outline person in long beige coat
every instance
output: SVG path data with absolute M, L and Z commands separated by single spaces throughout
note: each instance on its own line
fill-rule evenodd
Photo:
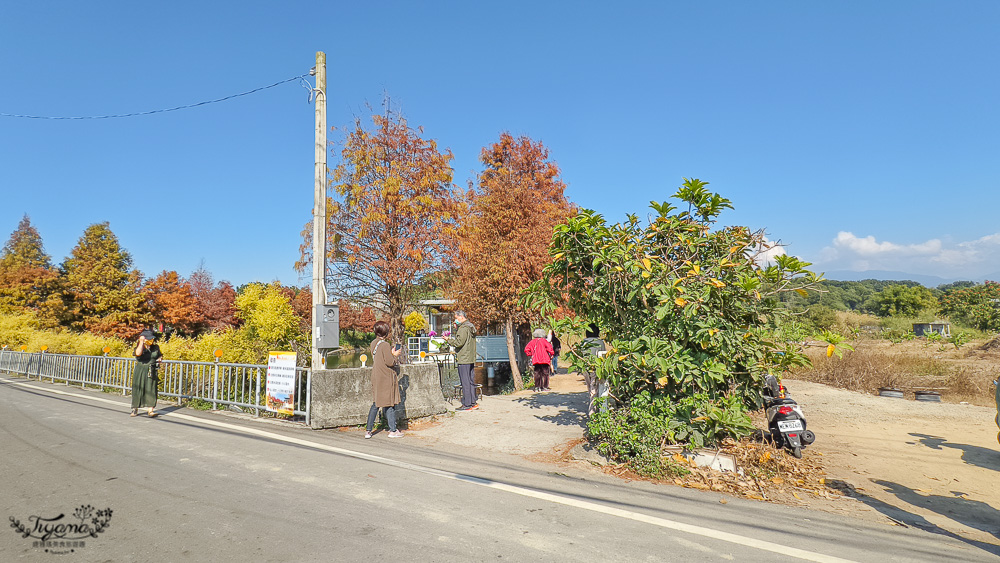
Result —
M 373 404 L 370 409 L 367 421 L 365 439 L 371 438 L 379 408 L 383 409 L 390 431 L 387 437 L 394 438 L 403 438 L 403 433 L 397 429 L 395 413 L 395 407 L 400 401 L 400 389 L 395 366 L 397 362 L 397 357 L 402 353 L 402 349 L 393 345 L 386 340 L 389 333 L 389 325 L 384 321 L 377 321 L 374 326 L 374 331 L 377 337 L 370 347 L 373 362 L 372 385 Z

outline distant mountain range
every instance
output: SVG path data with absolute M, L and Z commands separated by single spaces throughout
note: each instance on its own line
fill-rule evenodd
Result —
M 914 274 L 896 271 L 871 270 L 863 271 L 829 271 L 824 274 L 825 279 L 840 281 L 859 281 L 869 279 L 896 281 L 914 281 L 930 288 L 934 288 L 940 285 L 962 280 L 968 280 L 980 282 L 987 280 L 1000 281 L 1000 272 L 981 277 L 967 278 L 968 277 L 951 278 L 929 275 Z

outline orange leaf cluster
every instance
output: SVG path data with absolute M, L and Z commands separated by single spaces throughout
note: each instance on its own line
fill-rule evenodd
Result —
M 197 331 L 202 320 L 198 312 L 197 302 L 190 283 L 179 276 L 176 271 L 163 271 L 156 277 L 148 281 L 145 286 L 145 291 L 148 305 L 154 319 L 173 327 L 183 334 L 192 334 Z
M 451 151 L 440 151 L 435 141 L 423 138 L 422 130 L 410 128 L 402 116 L 389 112 L 383 116 L 373 116 L 373 129 L 367 131 L 357 119 L 340 152 L 341 162 L 332 172 L 332 187 L 338 198 L 328 201 L 328 265 L 334 294 L 378 308 L 387 313 L 394 337 L 401 340 L 403 334 L 402 316 L 413 289 L 425 276 L 446 268 L 452 257 L 455 226 L 464 208 L 461 194 L 452 186 Z M 311 261 L 312 229 L 306 226 L 301 258 L 297 265 L 302 270 Z
M 478 179 L 478 185 L 470 194 L 471 208 L 459 233 L 460 248 L 456 264 L 456 274 L 452 290 L 464 308 L 480 321 L 495 322 L 511 320 L 519 321 L 531 316 L 530 312 L 521 310 L 517 303 L 521 292 L 540 277 L 543 269 L 551 260 L 548 251 L 554 227 L 575 213 L 575 208 L 565 197 L 565 183 L 561 180 L 559 166 L 549 158 L 549 151 L 544 145 L 525 136 L 515 137 L 504 131 L 497 142 L 483 149 L 480 158 L 485 167 Z

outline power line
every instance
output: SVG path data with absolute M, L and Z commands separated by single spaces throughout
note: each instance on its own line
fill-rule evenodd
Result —
M 239 97 L 248 95 L 293 81 L 300 80 L 308 84 L 304 79 L 309 74 L 303 74 L 265 86 L 259 87 L 248 91 L 219 98 L 170 108 L 139 112 L 122 114 L 95 116 L 43 116 L 0 113 L 0 117 L 55 120 L 80 120 L 121 118 L 140 116 L 182 110 L 225 101 Z M 312 85 L 306 87 L 312 90 Z

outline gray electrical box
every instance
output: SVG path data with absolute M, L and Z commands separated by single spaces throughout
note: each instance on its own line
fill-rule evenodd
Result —
M 326 304 L 315 305 L 315 323 L 313 335 L 316 347 L 320 349 L 333 349 L 339 347 L 339 309 L 338 305 Z

